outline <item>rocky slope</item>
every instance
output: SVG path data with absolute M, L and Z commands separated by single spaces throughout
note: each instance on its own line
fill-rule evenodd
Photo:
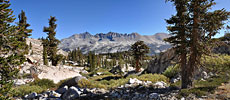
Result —
M 165 71 L 169 66 L 173 65 L 177 62 L 179 61 L 179 57 L 176 53 L 174 49 L 169 49 L 164 52 L 163 52 L 158 55 L 152 60 L 150 62 L 146 70 L 145 71 L 149 73 L 161 73 Z M 217 54 L 221 54 L 230 55 L 230 42 L 226 41 L 220 41 L 216 42 L 214 47 L 212 48 L 211 52 Z
M 91 33 L 86 32 L 85 33 L 77 34 L 74 35 L 68 38 L 62 39 L 59 48 L 63 49 L 65 51 L 69 51 L 75 49 L 79 47 L 83 52 L 84 53 L 86 53 L 90 51 L 94 51 L 97 53 L 112 53 L 122 51 L 127 51 L 129 50 L 131 45 L 135 43 L 136 41 L 140 40 L 145 42 L 150 48 L 151 54 L 159 53 L 171 47 L 168 43 L 164 42 L 163 39 L 169 37 L 169 35 L 165 33 L 157 33 L 154 35 L 141 35 L 137 33 L 125 34 L 116 33 L 112 32 L 106 33 L 108 34 L 101 33 L 94 35 L 89 34 Z
M 82 76 L 78 73 L 83 72 L 85 72 L 85 70 L 83 70 L 83 67 L 74 67 L 70 66 L 62 65 L 61 64 L 57 66 L 51 66 L 51 62 L 49 62 L 49 66 L 43 65 L 43 57 L 42 59 L 43 48 L 40 40 L 28 38 L 26 38 L 28 46 L 31 42 L 32 46 L 32 47 L 30 50 L 28 55 L 25 55 L 27 60 L 28 61 L 23 63 L 20 67 L 19 75 L 31 74 L 29 75 L 32 76 L 25 79 L 17 79 L 13 81 L 15 81 L 15 85 L 22 85 L 27 83 L 33 81 L 33 78 L 37 77 L 40 79 L 45 79 L 43 78 L 49 79 L 54 81 L 54 83 L 58 83 L 61 80 L 77 76 Z M 63 54 L 61 55 L 67 56 L 67 53 L 64 51 L 59 49 L 58 54 Z
M 161 73 L 165 71 L 169 66 L 174 65 L 173 62 L 178 62 L 179 60 L 178 54 L 177 56 L 174 49 L 168 49 L 168 50 L 162 53 L 161 52 L 158 56 L 157 55 L 155 59 L 151 60 L 146 70 L 148 73 Z
M 37 39 L 29 38 L 27 38 L 26 41 L 27 45 L 30 45 L 31 42 L 32 46 L 32 49 L 31 47 L 30 54 L 33 50 L 33 55 L 26 55 L 29 56 L 38 56 L 34 58 L 42 59 L 43 50 L 42 41 Z M 57 53 L 60 54 L 65 55 L 63 56 L 67 56 L 69 54 L 61 49 L 59 49 Z
M 230 55 L 230 42 L 228 41 L 221 41 L 216 43 L 216 47 L 214 48 L 213 48 L 212 52 L 219 54 L 225 54 Z

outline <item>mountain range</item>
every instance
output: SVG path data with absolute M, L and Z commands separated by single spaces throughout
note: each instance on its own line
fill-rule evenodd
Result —
M 83 53 L 88 53 L 89 51 L 93 51 L 96 53 L 112 53 L 116 52 L 127 51 L 130 49 L 131 45 L 135 43 L 137 41 L 142 41 L 150 47 L 150 54 L 154 54 L 162 52 L 171 47 L 171 45 L 163 41 L 163 39 L 169 37 L 169 34 L 165 33 L 157 33 L 153 35 L 141 35 L 137 33 L 125 34 L 118 33 L 114 32 L 103 33 L 99 33 L 95 35 L 91 35 L 90 33 L 86 32 L 85 33 L 75 34 L 67 38 L 61 40 L 61 43 L 59 44 L 59 48 L 65 51 L 70 51 L 75 49 L 80 48 Z

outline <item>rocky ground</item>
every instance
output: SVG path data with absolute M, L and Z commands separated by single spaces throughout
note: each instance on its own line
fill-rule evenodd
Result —
M 228 100 L 230 92 L 230 83 L 222 84 L 222 86 L 219 86 L 215 93 L 210 95 L 206 96 L 199 97 L 199 98 L 192 94 L 186 97 L 178 97 L 179 91 L 179 89 L 174 87 L 169 87 L 167 83 L 161 82 L 152 83 L 149 81 L 141 81 L 135 78 L 130 78 L 128 83 L 119 87 L 115 89 L 107 90 L 99 88 L 80 88 L 77 86 L 64 86 L 52 91 L 47 91 L 40 94 L 34 93 L 33 93 L 26 95 L 22 98 L 18 98 L 18 100 Z M 77 82 L 81 77 L 82 79 L 82 76 L 77 76 L 79 77 L 72 78 Z
M 121 86 L 116 89 L 112 90 L 108 90 L 96 88 L 88 89 L 90 88 L 80 88 L 77 86 L 64 86 L 54 91 L 48 91 L 41 94 L 33 93 L 27 95 L 22 99 L 29 99 L 36 100 L 34 99 L 43 100 L 105 100 L 103 99 L 112 100 L 141 100 L 139 99 L 148 100 L 162 100 L 160 99 L 167 100 L 172 100 L 172 98 L 176 99 L 175 95 L 178 90 L 173 90 L 172 88 L 168 87 L 166 83 L 162 82 L 152 83 L 149 81 L 144 82 L 139 80 L 135 78 L 134 79 L 130 78 L 129 82 L 126 84 Z M 80 77 L 75 77 L 76 82 Z

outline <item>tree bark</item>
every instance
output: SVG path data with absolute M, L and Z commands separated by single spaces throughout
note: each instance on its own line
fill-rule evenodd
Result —
M 137 59 L 136 62 L 136 72 L 140 72 L 139 60 L 141 59 Z
M 187 56 L 185 55 L 187 55 L 186 51 L 184 52 L 180 55 L 180 62 L 181 66 L 180 64 L 181 68 L 181 73 L 182 87 L 180 88 L 186 88 L 187 86 L 186 82 L 187 84 L 187 67 L 186 69 L 187 63 Z M 182 47 L 180 47 L 185 49 L 185 44 L 182 44 Z
M 187 73 L 187 77 L 184 84 L 184 88 L 192 88 L 193 86 L 193 81 L 195 72 L 195 68 L 196 69 L 198 64 L 197 60 L 199 56 L 198 48 L 197 46 L 199 45 L 199 41 L 198 37 L 199 33 L 199 25 L 198 23 L 200 22 L 199 17 L 199 4 L 197 0 L 193 0 L 195 1 L 193 5 L 194 8 L 193 13 L 193 24 L 192 29 L 191 44 L 190 49 L 191 47 L 191 53 L 188 64 Z

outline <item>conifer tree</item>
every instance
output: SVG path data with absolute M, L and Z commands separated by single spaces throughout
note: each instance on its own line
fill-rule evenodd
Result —
M 72 54 L 70 50 L 68 53 L 67 60 L 71 60 Z
M 98 67 L 102 67 L 103 65 L 103 59 L 101 55 L 98 55 Z
M 106 60 L 105 58 L 104 63 L 105 68 L 109 68 L 109 63 L 107 59 Z
M 92 60 L 92 57 L 91 59 L 92 55 L 91 51 L 89 51 L 88 56 L 87 63 L 89 68 L 90 66 L 90 64 Z
M 95 60 L 95 56 L 94 52 L 90 51 L 88 55 L 88 64 L 90 69 L 90 73 L 91 72 L 95 70 L 96 63 Z
M 43 33 L 44 32 L 46 32 L 48 36 L 48 38 L 47 36 L 48 42 L 47 53 L 50 58 L 49 58 L 51 61 L 53 66 L 56 66 L 58 64 L 57 53 L 58 50 L 57 47 L 60 42 L 57 38 L 56 40 L 55 34 L 56 36 L 56 32 L 55 30 L 57 26 L 57 24 L 55 24 L 56 20 L 56 18 L 51 16 L 49 20 L 49 27 L 44 27 Z
M 188 31 L 187 27 L 190 21 L 189 18 L 188 9 L 186 5 L 188 5 L 188 1 L 190 0 L 169 0 L 175 3 L 174 4 L 176 7 L 177 14 L 173 16 L 168 20 L 165 21 L 169 24 L 172 24 L 172 26 L 168 26 L 168 30 L 170 31 L 172 36 L 166 39 L 166 41 L 170 43 L 175 47 L 177 54 L 181 55 L 180 56 L 180 61 L 182 81 L 182 85 L 185 85 L 183 83 L 183 81 L 187 79 L 186 75 L 188 70 L 186 69 L 187 59 L 187 52 L 188 52 L 186 48 L 188 45 L 188 41 L 186 39 L 189 32 L 189 29 Z
M 34 53 L 32 49 L 30 56 L 31 55 L 35 54 Z
M 91 71 L 94 71 L 97 65 L 96 66 L 97 56 L 96 57 L 95 52 L 92 52 L 92 56 L 91 65 Z
M 119 54 L 119 65 L 122 69 L 123 68 L 124 60 L 123 62 L 122 54 Z
M 116 59 L 114 58 L 112 58 L 112 67 L 116 66 Z
M 47 52 L 48 44 L 48 39 L 44 39 L 42 38 L 43 52 L 43 63 L 44 65 L 48 65 L 48 57 L 46 56 L 48 56 Z
M 201 56 L 204 54 L 207 54 L 208 50 L 209 50 L 207 45 L 210 44 L 212 36 L 213 36 L 223 27 L 224 23 L 224 21 L 228 19 L 229 17 L 229 11 L 228 13 L 225 9 L 217 10 L 213 11 L 215 12 L 209 12 L 208 10 L 215 4 L 214 0 L 165 0 L 173 2 L 176 7 L 177 13 L 177 14 L 167 21 L 167 23 L 172 25 L 168 27 L 168 29 L 172 35 L 173 36 L 165 40 L 167 41 L 174 45 L 174 47 L 177 51 L 180 56 L 180 64 L 182 72 L 181 71 L 182 81 L 182 88 L 191 88 L 193 85 L 193 79 L 197 68 L 199 68 Z
M 23 38 L 19 35 L 24 34 L 21 27 L 26 27 L 20 24 L 22 26 L 16 26 L 11 24 L 15 19 L 13 15 L 12 14 L 13 12 L 10 8 L 9 10 L 10 5 L 9 0 L 0 0 L 0 100 L 10 100 L 12 99 L 9 91 L 10 91 L 13 84 L 13 79 L 16 78 L 18 71 L 18 70 L 16 67 L 23 63 L 25 60 L 24 53 L 25 55 L 25 50 L 24 46 L 26 46 L 27 45 L 22 46 L 22 44 L 26 44 L 25 43 L 24 39 L 28 36 L 24 36 Z
M 29 48 L 30 49 L 32 49 L 32 43 L 30 41 Z
M 77 61 L 77 52 L 75 48 L 72 52 L 72 61 Z
M 135 62 L 136 72 L 139 72 L 140 70 L 140 61 L 142 61 L 144 56 L 148 53 L 149 53 L 149 48 L 146 44 L 145 45 L 143 41 L 139 41 L 135 42 L 131 47 L 131 50 L 134 56 L 135 60 L 136 64 Z
M 78 46 L 77 53 L 78 62 L 80 66 L 83 65 L 83 55 L 79 47 Z
M 22 10 L 20 14 L 18 16 L 19 20 L 18 25 L 18 36 L 17 34 L 18 38 L 19 39 L 17 40 L 22 42 L 18 42 L 17 46 L 18 46 L 27 52 L 25 52 L 27 55 L 28 51 L 28 45 L 26 43 L 26 37 L 27 39 L 30 35 L 31 37 L 31 34 L 28 34 L 32 32 L 32 29 L 26 29 L 31 25 L 27 23 L 27 18 L 24 11 Z

